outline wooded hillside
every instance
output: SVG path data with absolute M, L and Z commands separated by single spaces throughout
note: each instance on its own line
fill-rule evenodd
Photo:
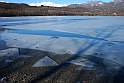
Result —
M 26 4 L 9 3 L 0 2 L 0 15 L 1 17 L 6 16 L 66 16 L 70 15 L 68 16 L 72 15 L 77 16 L 75 15 L 79 16 L 77 15 L 84 16 L 84 15 L 91 16 L 101 15 L 104 16 L 115 15 L 119 15 L 123 16 L 124 15 L 124 11 L 120 10 L 122 11 L 116 10 L 109 11 L 111 10 L 105 11 L 101 11 L 105 9 L 91 8 L 79 7 L 75 8 L 65 7 L 56 7 L 44 6 L 42 5 L 38 7 L 36 6 L 30 6 Z

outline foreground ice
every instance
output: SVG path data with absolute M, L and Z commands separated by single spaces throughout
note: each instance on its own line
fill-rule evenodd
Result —
M 43 50 L 47 51 L 54 52 L 61 54 L 67 53 L 72 54 L 88 55 L 92 55 L 107 59 L 111 60 L 118 63 L 122 65 L 124 65 L 124 53 L 123 48 L 124 50 L 124 45 L 123 41 L 117 41 L 119 42 L 114 41 L 98 40 L 91 39 L 85 38 L 77 38 L 61 37 L 57 37 L 57 38 L 50 36 L 34 35 L 21 34 L 11 33 L 4 33 L 2 34 L 1 35 L 3 40 L 6 41 L 6 45 L 10 47 L 16 47 L 25 48 L 34 49 Z
M 55 66 L 60 65 L 53 60 L 47 56 L 45 56 L 45 57 L 36 62 L 32 67 L 36 67 L 47 66 Z

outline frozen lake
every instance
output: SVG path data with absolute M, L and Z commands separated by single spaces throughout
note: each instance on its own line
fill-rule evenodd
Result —
M 90 55 L 99 57 L 107 59 L 115 62 L 119 64 L 124 65 L 124 17 L 111 17 L 105 16 L 107 17 L 101 16 L 93 16 L 95 17 L 89 16 L 90 17 L 84 16 L 42 16 L 44 17 L 37 16 L 31 17 L 1 17 L 0 20 L 0 28 L 6 28 L 10 30 L 5 30 L 0 32 L 0 39 L 6 42 L 6 46 L 11 47 L 20 48 L 24 48 L 35 49 L 53 52 L 60 54 L 68 53 L 71 54 L 79 54 L 80 56 L 85 55 Z

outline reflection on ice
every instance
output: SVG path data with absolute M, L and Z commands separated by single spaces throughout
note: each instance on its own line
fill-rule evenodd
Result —
M 32 67 L 36 67 L 47 66 L 57 66 L 59 64 L 57 63 L 53 60 L 47 56 L 45 56 L 45 57 L 36 62 Z

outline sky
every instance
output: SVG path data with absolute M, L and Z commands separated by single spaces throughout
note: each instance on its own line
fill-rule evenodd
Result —
M 25 3 L 31 5 L 31 4 L 34 5 L 52 5 L 65 6 L 71 4 L 75 4 L 84 3 L 90 1 L 98 1 L 109 2 L 113 0 L 65 0 L 67 1 L 63 0 L 0 0 L 1 1 L 8 2 L 21 3 Z

